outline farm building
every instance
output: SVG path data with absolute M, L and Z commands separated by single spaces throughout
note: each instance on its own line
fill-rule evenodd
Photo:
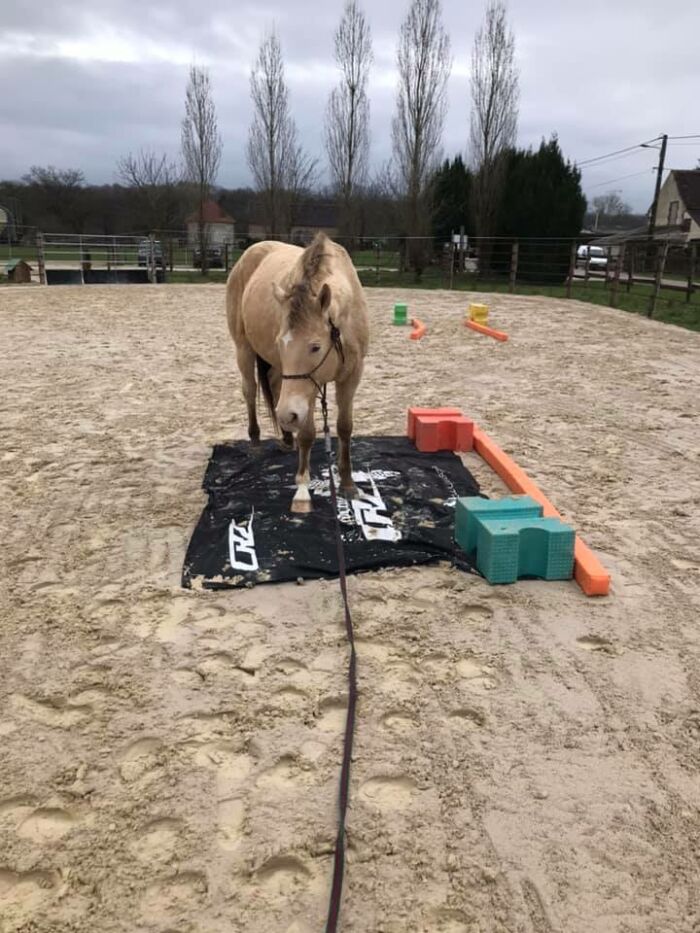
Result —
M 291 242 L 303 245 L 308 244 L 319 230 L 324 231 L 330 238 L 336 238 L 339 233 L 337 217 L 337 207 L 334 201 L 302 204 L 295 211 L 289 230 L 289 238 Z M 247 235 L 254 240 L 266 239 L 270 234 L 269 225 L 254 211 L 247 226 Z
M 206 231 L 206 239 L 210 246 L 221 246 L 234 243 L 235 233 L 235 223 L 233 218 L 229 215 L 215 201 L 207 201 L 204 205 L 203 217 Z M 199 239 L 199 212 L 195 211 L 186 218 L 188 244 L 197 246 Z
M 667 238 L 676 242 L 685 243 L 700 240 L 700 169 L 693 170 L 672 170 L 666 179 L 659 194 L 654 231 L 654 238 Z
M 31 266 L 24 260 L 20 259 L 13 259 L 8 262 L 5 267 L 9 282 L 16 284 L 26 284 L 31 282 L 32 270 Z

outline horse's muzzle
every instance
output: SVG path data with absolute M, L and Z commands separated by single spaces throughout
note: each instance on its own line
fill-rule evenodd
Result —
M 309 410 L 308 402 L 301 398 L 295 398 L 290 400 L 285 404 L 277 406 L 276 413 L 277 418 L 280 428 L 284 431 L 294 433 L 300 429 L 308 418 Z

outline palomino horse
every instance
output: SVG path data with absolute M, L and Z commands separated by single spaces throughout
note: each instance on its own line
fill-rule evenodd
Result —
M 309 459 L 315 435 L 314 412 L 317 395 L 325 393 L 326 383 L 335 382 L 339 447 L 338 465 L 343 495 L 350 499 L 358 494 L 351 475 L 350 441 L 353 425 L 353 399 L 361 377 L 368 344 L 368 314 L 362 288 L 347 251 L 320 232 L 306 249 L 270 240 L 248 247 L 229 275 L 226 295 L 228 326 L 234 341 L 248 412 L 248 431 L 251 442 L 256 445 L 261 437 L 256 412 L 256 368 L 261 390 L 275 425 L 281 428 L 285 445 L 292 446 L 292 434 L 297 436 L 299 458 L 292 512 L 311 511 Z

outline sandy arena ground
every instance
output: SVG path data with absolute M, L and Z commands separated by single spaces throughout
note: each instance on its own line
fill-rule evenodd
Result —
M 573 583 L 526 582 L 500 589 L 445 567 L 384 572 L 351 579 L 351 597 L 360 645 L 360 697 L 342 930 L 370 933 L 697 933 L 700 925 L 700 335 L 586 304 L 489 295 L 493 323 L 512 335 L 503 346 L 459 326 L 465 298 L 454 293 L 369 291 L 374 341 L 355 416 L 357 433 L 402 433 L 407 404 L 462 405 L 532 474 L 613 571 L 612 596 L 587 600 Z M 212 443 L 245 435 L 239 387 L 219 286 L 0 289 L 0 561 L 0 930 L 4 933 L 232 933 L 315 933 L 323 928 L 329 884 L 346 683 L 346 652 L 337 582 L 260 588 L 244 592 L 187 592 L 178 588 L 184 548 L 205 499 L 199 487 Z M 420 346 L 390 324 L 391 306 L 401 297 L 431 329 Z M 465 458 L 488 493 L 503 492 L 490 471 L 473 454 Z

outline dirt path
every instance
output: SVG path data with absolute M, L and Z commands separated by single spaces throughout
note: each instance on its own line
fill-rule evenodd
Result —
M 535 298 L 489 296 L 493 324 L 512 335 L 503 346 L 460 327 L 463 295 L 372 290 L 373 345 L 356 419 L 357 433 L 400 433 L 408 404 L 456 404 L 475 417 L 540 483 L 614 572 L 612 597 L 587 601 L 573 584 L 524 583 L 499 589 L 444 567 L 368 574 L 350 581 L 360 644 L 360 704 L 349 828 L 350 852 L 342 930 L 369 933 L 694 933 L 700 928 L 700 429 L 700 336 L 600 307 Z M 178 587 L 184 548 L 204 500 L 199 487 L 212 442 L 246 435 L 220 286 L 147 287 L 3 289 L 0 295 L 0 676 L 0 930 L 4 933 L 196 933 L 311 933 L 322 929 L 327 901 L 344 705 L 346 656 L 337 583 L 261 588 L 241 593 L 184 592 Z M 389 323 L 393 302 L 403 297 L 430 330 L 418 346 Z M 488 470 L 471 454 L 466 460 L 489 493 L 502 491 Z

